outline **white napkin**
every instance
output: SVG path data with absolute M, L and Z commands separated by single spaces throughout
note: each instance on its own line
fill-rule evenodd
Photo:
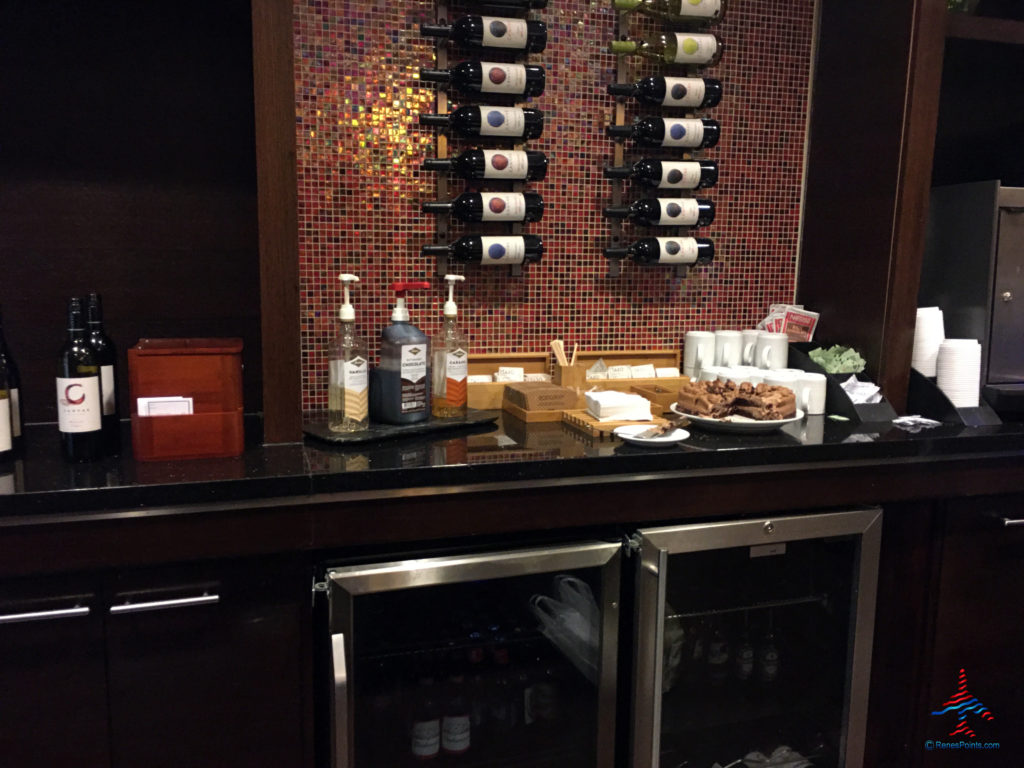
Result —
M 637 394 L 614 391 L 592 391 L 585 394 L 587 411 L 600 422 L 615 420 L 634 421 L 651 421 L 650 401 Z
M 853 404 L 868 404 L 881 402 L 882 398 L 879 387 L 873 383 L 859 381 L 854 374 L 841 385 Z

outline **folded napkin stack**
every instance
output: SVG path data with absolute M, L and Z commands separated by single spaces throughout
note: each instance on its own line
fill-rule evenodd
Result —
M 600 422 L 616 420 L 631 421 L 649 421 L 653 418 L 650 409 L 650 401 L 640 395 L 615 391 L 592 391 L 585 394 L 587 411 Z

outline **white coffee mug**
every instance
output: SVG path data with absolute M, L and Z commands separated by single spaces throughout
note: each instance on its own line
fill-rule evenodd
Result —
M 743 365 L 756 367 L 755 362 L 755 349 L 757 340 L 762 331 L 755 329 L 741 330 L 742 348 L 741 360 Z
M 716 344 L 715 353 L 715 365 L 729 367 L 740 365 L 742 361 L 742 336 L 739 331 L 727 330 L 716 330 L 715 335 Z
M 736 378 L 732 379 L 738 384 L 749 383 L 754 386 L 763 382 L 765 371 L 754 366 L 746 365 L 742 365 L 731 368 Z
M 763 377 L 763 382 L 769 385 L 786 387 L 793 391 L 794 395 L 798 398 L 800 377 L 796 374 L 775 370 L 765 370 Z M 796 406 L 799 407 L 799 400 Z
M 807 445 L 818 445 L 823 443 L 824 435 L 824 422 L 825 418 L 822 414 L 821 415 L 807 416 L 803 421 L 798 424 L 797 434 L 802 444 Z
M 820 415 L 825 413 L 827 377 L 823 374 L 812 372 L 804 372 L 799 376 L 797 396 L 798 407 L 809 415 Z
M 714 365 L 715 349 L 715 334 L 711 332 L 699 331 L 690 331 L 685 334 L 683 356 L 684 374 L 694 380 L 698 379 L 700 372 L 704 367 Z
M 700 369 L 698 373 L 698 381 L 714 381 L 718 380 L 725 369 L 719 366 L 707 365 Z
M 786 333 L 765 332 L 760 333 L 755 346 L 755 365 L 764 369 L 778 370 L 786 367 L 788 363 L 788 349 L 789 339 Z

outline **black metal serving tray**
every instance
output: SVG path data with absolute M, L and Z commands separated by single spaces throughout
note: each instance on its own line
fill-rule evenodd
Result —
M 337 433 L 330 430 L 325 420 L 303 424 L 303 432 L 308 436 L 324 442 L 336 445 L 356 444 L 445 431 L 465 430 L 494 422 L 500 417 L 500 410 L 476 410 L 470 409 L 465 417 L 443 418 L 430 418 L 426 421 L 407 425 L 396 425 L 373 423 L 366 430 L 349 433 Z

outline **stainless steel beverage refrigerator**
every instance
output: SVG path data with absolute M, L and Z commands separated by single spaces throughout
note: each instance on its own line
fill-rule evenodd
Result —
M 331 713 L 323 734 L 324 764 L 336 768 L 427 766 L 529 768 L 632 768 L 862 766 L 882 511 L 872 509 L 641 529 L 618 540 L 451 554 L 325 568 L 321 589 L 328 593 L 322 684 Z

